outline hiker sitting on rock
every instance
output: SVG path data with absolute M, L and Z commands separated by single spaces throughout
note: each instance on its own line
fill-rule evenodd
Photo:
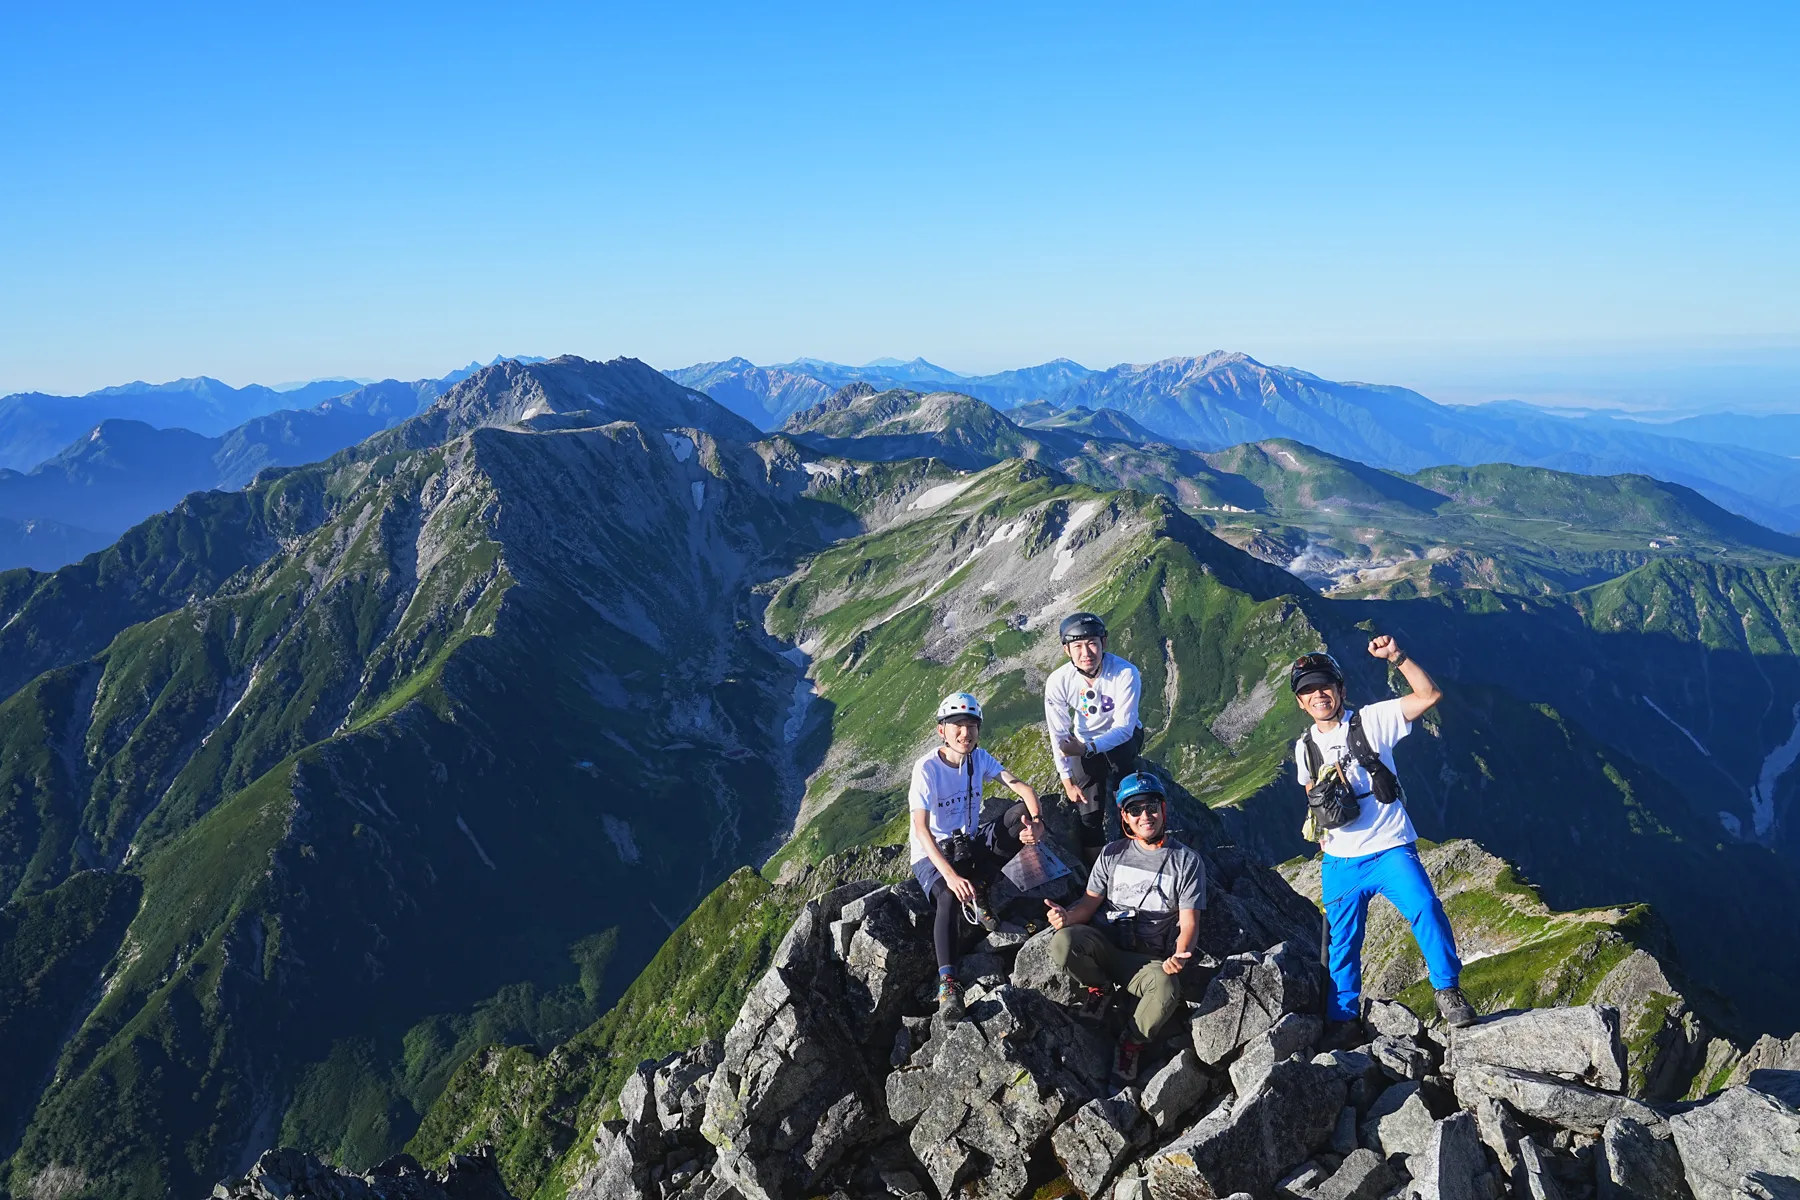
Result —
M 1437 1010 L 1450 1026 L 1463 1027 L 1478 1019 L 1459 986 L 1461 966 L 1448 920 L 1418 855 L 1414 831 L 1395 772 L 1392 748 L 1411 731 L 1413 721 L 1437 704 L 1442 694 L 1431 677 L 1386 634 L 1369 641 L 1368 653 L 1399 668 L 1412 693 L 1347 711 L 1345 677 L 1334 657 L 1325 653 L 1302 655 L 1290 669 L 1290 686 L 1300 707 L 1314 723 L 1294 745 L 1299 781 L 1308 793 L 1307 837 L 1322 842 L 1322 899 L 1329 936 L 1328 963 L 1332 982 L 1326 1011 L 1333 1039 L 1355 1038 L 1360 1017 L 1361 954 L 1369 902 L 1376 893 L 1386 896 L 1411 926 L 1436 993 Z
M 956 923 L 959 913 L 972 924 L 995 930 L 999 924 L 986 909 L 985 891 L 1023 844 L 1033 844 L 1045 835 L 1037 793 L 978 745 L 982 716 L 981 704 L 968 692 L 946 696 L 936 711 L 937 732 L 944 744 L 916 762 L 909 791 L 911 861 L 914 874 L 935 909 L 934 942 L 940 977 L 938 998 L 941 1011 L 952 1020 L 962 1016 L 960 987 L 954 976 Z M 1021 798 L 996 820 L 981 822 L 984 784 L 997 778 Z
M 1117 986 L 1138 998 L 1130 1023 L 1118 1042 L 1113 1070 L 1123 1081 L 1134 1079 L 1143 1049 L 1182 1006 L 1181 974 L 1192 957 L 1198 910 L 1205 906 L 1205 868 L 1197 852 L 1165 835 L 1169 810 L 1164 786 L 1154 774 L 1139 771 L 1124 778 L 1117 792 L 1125 837 L 1104 846 L 1091 870 L 1084 897 L 1069 907 L 1046 901 L 1049 923 L 1058 930 L 1048 947 L 1053 963 L 1089 989 L 1082 1013 L 1093 1019 L 1104 1013 Z
M 1099 615 L 1080 611 L 1062 620 L 1058 634 L 1069 660 L 1050 674 L 1045 687 L 1045 717 L 1051 748 L 1065 794 L 1079 814 L 1083 857 L 1088 863 L 1108 840 L 1106 816 L 1112 796 L 1122 778 L 1136 771 L 1144 739 L 1138 713 L 1142 682 L 1137 668 L 1122 657 L 1106 652 L 1107 629 Z

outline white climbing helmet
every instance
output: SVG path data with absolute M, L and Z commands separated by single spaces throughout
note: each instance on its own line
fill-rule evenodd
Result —
M 936 722 L 941 723 L 959 716 L 972 717 L 979 722 L 982 718 L 982 709 L 978 700 L 971 694 L 964 692 L 958 692 L 945 697 L 936 710 Z

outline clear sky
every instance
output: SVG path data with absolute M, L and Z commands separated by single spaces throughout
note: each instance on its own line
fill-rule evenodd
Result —
M 1516 5 L 636 5 L 92 4 L 0 5 L 0 390 L 70 390 L 207 372 L 238 384 L 331 375 L 418 377 L 498 353 L 634 355 L 662 367 L 740 354 L 765 363 L 807 354 L 847 361 L 918 354 L 967 372 L 1068 357 L 1096 366 L 1227 347 L 1326 373 L 1408 382 L 1482 362 L 1529 374 L 1539 356 L 1770 352 L 1800 362 L 1800 20 L 1793 5 Z

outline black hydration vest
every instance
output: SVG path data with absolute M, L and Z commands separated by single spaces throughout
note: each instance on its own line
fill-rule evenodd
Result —
M 1351 756 L 1369 774 L 1372 791 L 1355 795 L 1347 788 L 1335 789 L 1336 794 L 1308 796 L 1315 816 L 1322 828 L 1337 828 L 1356 820 L 1360 813 L 1360 801 L 1372 795 L 1381 803 L 1390 804 L 1401 798 L 1403 793 L 1396 775 L 1372 748 L 1361 726 L 1360 711 L 1356 710 L 1349 715 L 1346 744 Z M 1324 765 L 1322 752 L 1314 740 L 1314 729 L 1308 728 L 1303 740 L 1308 778 L 1316 783 Z

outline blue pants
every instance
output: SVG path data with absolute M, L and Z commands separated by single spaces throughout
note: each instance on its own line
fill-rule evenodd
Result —
M 1457 987 L 1461 968 L 1450 924 L 1414 846 L 1409 844 L 1353 859 L 1322 854 L 1322 899 L 1329 930 L 1329 969 L 1333 986 L 1326 1011 L 1330 1020 L 1350 1020 L 1360 1016 L 1361 955 L 1369 903 L 1374 894 L 1384 895 L 1409 922 L 1435 988 Z

